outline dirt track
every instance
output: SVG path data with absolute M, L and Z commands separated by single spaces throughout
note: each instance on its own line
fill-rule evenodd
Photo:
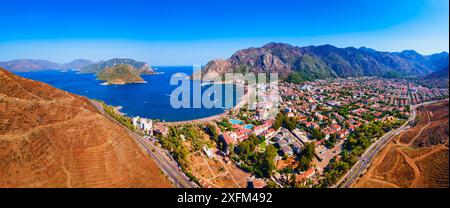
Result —
M 401 134 L 392 139 L 375 159 L 369 170 L 351 187 L 397 188 L 406 187 L 449 187 L 449 153 L 448 142 L 449 138 L 448 129 L 449 122 L 448 105 L 448 101 L 436 103 L 418 108 L 418 116 L 419 120 L 416 126 Z
M 153 160 L 139 148 L 124 128 L 102 116 L 90 103 L 88 99 L 56 89 L 46 84 L 22 78 L 0 68 L 0 187 L 172 187 L 171 182 L 167 180 Z

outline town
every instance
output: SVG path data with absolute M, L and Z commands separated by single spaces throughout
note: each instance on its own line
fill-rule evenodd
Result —
M 275 86 L 269 84 L 258 86 L 256 91 L 258 102 L 251 107 L 247 103 L 239 108 L 229 109 L 223 116 L 192 124 L 172 124 L 168 122 L 155 122 L 149 119 L 133 118 L 132 123 L 138 132 L 167 150 L 169 155 L 176 160 L 185 174 L 201 187 L 332 187 L 355 164 L 358 159 L 371 144 L 388 132 L 397 128 L 404 124 L 410 116 L 410 106 L 429 101 L 448 98 L 449 89 L 423 87 L 409 80 L 399 79 L 386 79 L 370 77 L 359 77 L 357 78 L 343 78 L 311 81 L 298 84 L 282 82 Z M 204 161 L 205 167 L 200 167 L 196 161 Z

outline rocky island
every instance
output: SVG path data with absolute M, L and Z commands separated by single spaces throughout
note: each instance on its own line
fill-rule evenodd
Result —
M 100 80 L 107 81 L 103 84 L 119 84 L 119 85 L 131 83 L 145 83 L 145 81 L 140 77 L 140 73 L 137 69 L 130 65 L 126 64 L 120 64 L 110 67 L 109 67 L 103 70 L 99 73 L 97 75 L 97 79 Z
M 82 73 L 94 73 L 98 74 L 99 73 L 105 69 L 117 65 L 124 64 L 129 65 L 136 69 L 140 74 L 155 74 L 156 72 L 147 63 L 134 60 L 135 59 L 119 58 L 115 58 L 105 61 L 101 61 L 97 63 L 85 66 L 85 67 L 80 68 L 79 72 Z

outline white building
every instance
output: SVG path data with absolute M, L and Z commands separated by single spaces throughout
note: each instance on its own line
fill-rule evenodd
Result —
M 211 158 L 210 159 L 214 157 L 214 155 L 211 149 L 209 148 L 205 145 L 204 145 L 202 149 L 203 149 L 204 153 L 209 157 L 207 158 Z
M 135 127 L 138 127 L 139 126 L 139 122 L 140 118 L 137 116 L 138 117 L 133 117 L 132 122 Z
M 148 119 L 141 119 L 141 129 L 145 130 L 143 131 L 151 132 L 153 126 L 152 124 L 152 120 Z
M 139 129 L 149 133 L 151 134 L 152 133 L 153 123 L 151 119 L 146 119 L 138 117 L 133 117 L 132 121 L 134 126 Z

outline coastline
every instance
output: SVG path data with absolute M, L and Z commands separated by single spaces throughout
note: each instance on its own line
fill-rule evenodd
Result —
M 224 118 L 230 111 L 238 109 L 242 107 L 246 104 L 247 104 L 249 91 L 240 98 L 240 100 L 233 108 L 225 110 L 223 113 L 207 117 L 203 118 L 196 119 L 183 121 L 167 122 L 164 123 L 171 126 L 181 125 L 184 124 L 192 124 L 205 123 L 218 120 Z
M 165 121 L 164 123 L 170 126 L 173 126 L 185 124 L 192 124 L 205 123 L 221 119 L 225 117 L 231 110 L 235 110 L 240 108 L 247 104 L 249 91 L 241 97 L 239 102 L 232 108 L 225 110 L 223 113 L 215 115 L 202 118 L 195 119 L 183 121 Z M 126 114 L 120 111 L 122 108 L 122 106 L 113 106 L 116 112 L 116 113 L 127 116 L 126 115 Z M 149 118 L 149 119 L 153 120 L 157 120 L 155 119 Z
M 231 111 L 233 111 L 241 108 L 248 103 L 249 98 L 249 94 L 253 92 L 252 87 L 249 87 L 247 92 L 243 91 L 245 92 L 243 96 L 239 98 L 239 99 L 236 105 L 231 108 L 227 109 L 224 109 L 224 112 L 214 115 L 206 117 L 189 120 L 179 121 L 164 121 L 165 125 L 166 124 L 170 126 L 174 126 L 184 124 L 192 124 L 205 123 L 219 120 L 225 117 Z M 222 82 L 218 83 L 214 82 L 214 84 L 233 84 L 238 85 L 244 87 L 242 83 L 231 82 Z M 127 114 L 120 111 L 120 109 L 123 107 L 119 106 L 113 106 L 115 109 L 117 113 L 127 116 Z M 148 119 L 155 120 L 159 120 L 159 122 L 163 122 L 161 119 L 151 118 L 146 118 Z M 105 82 L 99 84 L 103 85 L 115 85 Z M 127 83 L 130 84 L 132 83 Z
M 106 85 L 104 86 L 113 85 L 119 85 L 134 84 L 144 84 L 148 83 L 147 81 L 135 82 L 126 82 L 112 83 L 107 81 L 99 84 L 102 85 Z

